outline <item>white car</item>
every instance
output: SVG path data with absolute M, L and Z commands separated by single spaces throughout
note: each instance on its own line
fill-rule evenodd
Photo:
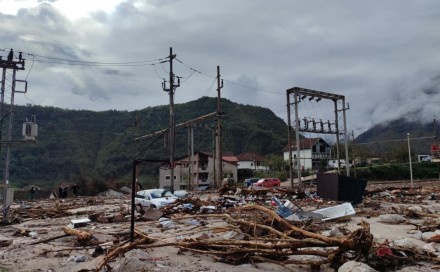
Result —
M 135 197 L 135 205 L 139 204 L 145 207 L 160 208 L 164 207 L 176 201 L 178 198 L 169 191 L 165 189 L 151 189 L 147 190 L 138 191 Z

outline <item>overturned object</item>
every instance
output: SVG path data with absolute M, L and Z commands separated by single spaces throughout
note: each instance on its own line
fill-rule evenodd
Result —
M 68 227 L 73 229 L 81 227 L 85 227 L 89 222 L 90 224 L 91 220 L 87 218 L 84 218 L 80 219 L 75 219 L 71 220 L 68 226 Z
M 293 211 L 294 204 L 288 201 L 283 205 L 279 199 L 274 196 L 272 200 L 278 207 L 276 211 L 278 215 L 284 218 L 288 221 L 301 221 L 305 220 L 309 218 L 314 218 L 319 219 L 323 221 L 338 219 L 350 216 L 355 214 L 355 211 L 351 203 L 346 203 L 339 205 L 321 209 L 310 212 L 304 211 L 299 207 L 297 205 L 297 210 Z
M 326 221 L 330 220 L 339 219 L 350 216 L 356 214 L 356 213 L 351 203 L 347 202 L 340 205 L 330 207 L 317 210 L 316 210 L 311 213 L 319 214 L 323 216 L 322 221 Z

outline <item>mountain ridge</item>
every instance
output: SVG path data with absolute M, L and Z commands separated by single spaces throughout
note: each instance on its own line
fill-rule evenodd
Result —
M 142 158 L 155 159 L 169 158 L 164 137 L 157 137 L 137 143 L 133 138 L 164 129 L 169 126 L 169 106 L 161 105 L 133 111 L 124 111 L 108 110 L 104 111 L 72 110 L 43 106 L 14 106 L 13 139 L 21 139 L 21 127 L 26 118 L 35 115 L 39 126 L 38 142 L 34 144 L 22 144 L 12 147 L 10 175 L 12 184 L 23 186 L 30 184 L 59 184 L 63 182 L 89 183 L 93 180 L 105 181 L 127 179 L 131 175 L 133 158 L 143 151 Z M 270 110 L 262 107 L 239 104 L 223 98 L 221 102 L 222 109 L 225 113 L 222 122 L 223 150 L 237 155 L 245 151 L 253 151 L 262 155 L 279 154 L 287 142 L 287 124 Z M 175 104 L 175 119 L 178 124 L 216 111 L 216 98 L 203 97 L 186 103 Z M 195 151 L 211 151 L 213 147 L 213 138 L 212 131 L 203 126 L 194 129 Z M 176 157 L 187 154 L 187 129 L 176 129 Z M 141 171 L 154 173 L 157 169 L 152 166 Z M 3 121 L 3 138 L 5 138 L 7 129 Z M 2 163 L 4 166 L 5 149 L 2 148 Z M 215 125 L 213 121 L 205 123 L 208 127 Z M 5 170 L 1 166 L 0 175 Z

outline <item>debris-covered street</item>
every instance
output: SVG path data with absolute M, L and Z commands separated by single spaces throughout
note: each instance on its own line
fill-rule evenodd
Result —
M 135 216 L 134 240 L 130 240 L 130 198 L 89 197 L 37 200 L 30 202 L 15 203 L 11 208 L 11 224 L 0 227 L 0 271 L 275 271 L 357 271 L 353 267 L 369 265 L 364 271 L 427 271 L 440 269 L 438 256 L 440 252 L 440 214 L 440 188 L 437 181 L 412 189 L 404 184 L 394 184 L 390 186 L 369 184 L 361 203 L 354 205 L 318 198 L 312 186 L 303 192 L 284 188 L 256 190 L 230 187 L 215 191 L 197 192 L 162 209 L 138 209 Z

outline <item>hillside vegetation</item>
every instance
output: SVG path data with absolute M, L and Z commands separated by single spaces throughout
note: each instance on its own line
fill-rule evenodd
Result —
M 150 107 L 137 111 L 119 111 L 113 110 L 98 112 L 83 110 L 69 110 L 51 107 L 33 106 L 15 106 L 13 140 L 21 139 L 22 123 L 32 115 L 36 115 L 39 126 L 38 143 L 20 143 L 12 146 L 10 176 L 11 184 L 16 187 L 23 187 L 30 184 L 35 184 L 45 187 L 52 187 L 63 182 L 75 182 L 87 187 L 93 184 L 92 189 L 106 182 L 130 180 L 134 156 L 141 153 L 140 158 L 149 159 L 168 159 L 168 151 L 166 137 L 155 137 L 135 143 L 135 137 L 167 128 L 169 123 L 169 106 Z M 239 104 L 223 99 L 222 110 L 225 114 L 223 121 L 223 151 L 236 155 L 245 151 L 254 151 L 261 154 L 281 154 L 281 150 L 287 142 L 287 127 L 284 121 L 267 108 Z M 175 105 L 175 114 L 176 124 L 216 111 L 216 99 L 204 97 L 191 102 Z M 205 126 L 216 125 L 213 120 L 194 129 L 194 143 L 196 151 L 212 152 L 213 147 L 213 133 Z M 186 128 L 176 129 L 176 157 L 186 155 L 188 139 Z M 141 174 L 155 175 L 158 167 L 150 166 L 141 168 Z M 6 122 L 3 121 L 3 140 L 6 136 Z M 6 148 L 2 146 L 2 158 L 4 161 Z M 0 171 L 3 176 L 4 167 L 1 167 Z

